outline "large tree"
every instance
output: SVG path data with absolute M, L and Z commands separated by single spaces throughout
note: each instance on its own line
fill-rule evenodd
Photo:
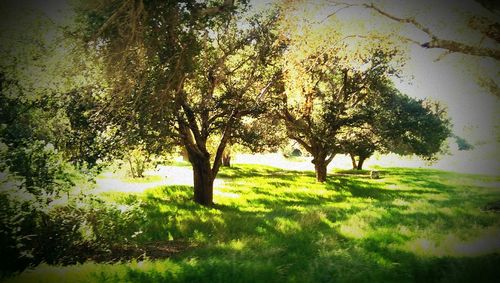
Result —
M 303 1 L 294 2 L 290 1 L 282 6 L 285 11 L 280 23 L 282 39 L 288 46 L 283 56 L 282 91 L 276 114 L 282 118 L 286 126 L 288 137 L 302 146 L 312 157 L 317 181 L 322 182 L 326 180 L 328 165 L 341 150 L 338 136 L 342 128 L 356 126 L 366 120 L 363 110 L 370 101 L 381 95 L 380 86 L 390 83 L 390 77 L 397 74 L 402 62 L 399 52 L 388 43 L 384 43 L 380 40 L 372 41 L 351 41 L 345 34 L 346 27 L 339 21 L 335 22 L 335 27 L 312 21 L 307 16 L 303 5 L 314 5 L 311 3 Z
M 248 14 L 248 5 L 243 1 L 236 4 L 231 1 L 203 3 L 187 0 L 183 1 L 109 1 L 97 3 L 84 3 L 81 10 L 82 18 L 86 24 L 88 41 L 99 54 L 105 64 L 111 91 L 106 104 L 111 113 L 116 112 L 121 113 L 119 122 L 115 120 L 118 131 L 130 127 L 144 128 L 144 133 L 161 137 L 170 137 L 185 148 L 194 173 L 194 200 L 203 205 L 211 205 L 213 201 L 213 181 L 218 172 L 225 147 L 247 117 L 255 117 L 266 110 L 263 102 L 273 87 L 274 69 L 272 61 L 280 52 L 272 31 L 276 16 L 273 12 L 246 18 L 242 15 Z M 217 139 L 214 152 L 209 152 L 208 141 Z

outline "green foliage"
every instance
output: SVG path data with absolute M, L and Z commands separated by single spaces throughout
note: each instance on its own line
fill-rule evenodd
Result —
M 382 98 L 381 108 L 375 108 L 378 113 L 375 117 L 375 127 L 380 132 L 386 148 L 392 152 L 400 154 L 415 154 L 423 158 L 432 160 L 436 158 L 436 154 L 442 152 L 443 143 L 451 134 L 451 123 L 447 115 L 446 109 L 439 103 L 426 100 L 419 100 L 411 98 L 396 91 L 389 89 L 387 95 Z
M 61 154 L 57 152 L 51 144 L 40 141 L 35 141 L 23 147 L 18 147 L 7 149 L 0 156 L 4 162 L 0 163 L 0 168 L 3 172 L 7 170 L 23 178 L 21 187 L 25 188 L 28 192 L 37 196 L 48 195 L 57 195 L 61 192 L 67 192 L 74 184 L 73 180 L 76 174 L 74 170 L 69 164 L 65 162 Z
M 84 117 L 77 122 L 74 121 L 73 111 L 82 110 L 77 105 L 78 96 L 72 97 L 73 104 L 64 104 L 68 101 L 56 96 L 52 97 L 48 96 L 37 99 L 27 99 L 28 93 L 18 87 L 18 80 L 14 73 L 1 73 L 0 104 L 1 112 L 0 117 L 2 122 L 0 130 L 0 170 L 7 183 L 4 188 L 10 191 L 19 191 L 21 196 L 27 196 L 35 199 L 33 206 L 44 206 L 56 199 L 60 198 L 62 193 L 69 193 L 77 184 L 81 185 L 91 179 L 96 170 L 88 167 L 95 166 L 97 160 L 93 146 L 103 145 L 94 141 L 98 139 L 96 132 L 91 130 L 92 125 L 84 122 Z M 85 147 L 85 152 L 73 150 L 77 147 L 81 149 Z M 80 137 L 79 133 L 83 135 L 84 131 L 88 136 Z M 86 114 L 81 112 L 77 115 L 83 116 Z
M 147 168 L 149 166 L 150 158 L 149 154 L 143 148 L 137 147 L 129 151 L 125 158 L 128 165 L 128 171 L 130 176 L 134 178 L 144 178 L 144 172 Z
M 248 118 L 243 120 L 235 129 L 232 139 L 242 147 L 253 153 L 273 152 L 284 145 L 287 141 L 286 130 L 278 117 L 272 114 L 272 110 L 270 106 L 267 110 L 266 108 L 267 113 L 262 113 L 256 118 Z
M 451 134 L 451 124 L 446 111 L 439 103 L 415 99 L 401 93 L 390 84 L 384 84 L 379 86 L 380 95 L 365 104 L 358 117 L 358 125 L 343 127 L 338 138 L 343 153 L 359 157 L 360 164 L 376 151 L 383 153 L 393 152 L 402 155 L 414 154 L 428 160 L 436 159 L 438 154 L 443 152 L 444 142 Z
M 97 117 L 97 115 L 102 103 L 98 97 L 102 90 L 98 85 L 75 89 L 68 93 L 64 97 L 63 110 L 69 125 L 68 129 L 64 134 L 64 143 L 60 145 L 69 161 L 82 167 L 86 166 L 91 167 L 99 167 L 99 161 L 109 160 L 113 157 L 120 156 L 122 148 L 120 143 L 116 140 L 117 134 L 111 135 L 107 124 L 103 123 Z
M 121 213 L 117 207 L 108 205 L 94 198 L 82 195 L 74 196 L 89 186 L 88 182 L 94 172 L 87 166 L 95 166 L 101 156 L 100 147 L 106 143 L 98 141 L 102 136 L 102 128 L 95 127 L 90 118 L 94 105 L 92 97 L 97 92 L 91 91 L 85 92 L 79 87 L 66 96 L 60 94 L 64 89 L 55 88 L 48 90 L 41 86 L 33 85 L 21 73 L 23 66 L 12 66 L 2 61 L 0 67 L 0 116 L 1 120 L 0 135 L 0 169 L 2 178 L 0 199 L 1 205 L 0 215 L 1 253 L 7 257 L 2 258 L 0 271 L 2 274 L 23 269 L 43 262 L 52 263 L 72 263 L 84 261 L 98 252 L 105 253 L 111 245 L 124 240 L 122 233 L 133 227 L 127 220 L 127 213 Z M 43 62 L 26 61 L 34 68 Z M 42 52 L 41 57 L 46 59 L 47 54 Z M 50 71 L 52 66 L 44 65 Z
M 10 91 L 17 83 L 6 79 L 4 74 L 0 72 L 0 106 L 1 112 L 0 117 L 2 122 L 0 130 L 0 170 L 9 176 L 21 178 L 21 187 L 25 188 L 28 192 L 37 196 L 53 195 L 63 191 L 67 191 L 73 185 L 71 167 L 54 145 L 60 143 L 63 135 L 57 135 L 57 129 L 62 134 L 65 128 L 65 121 L 58 109 L 50 110 L 44 103 L 25 101 L 20 97 L 9 97 Z
M 0 238 L 2 257 L 0 273 L 5 274 L 15 271 L 19 271 L 31 266 L 35 266 L 42 262 L 53 264 L 73 264 L 93 258 L 98 258 L 110 253 L 110 248 L 129 243 L 137 232 L 135 222 L 141 218 L 141 211 L 137 203 L 119 208 L 115 205 L 105 203 L 102 199 L 89 195 L 82 194 L 70 197 L 70 199 L 58 199 L 46 205 L 35 200 L 23 199 L 17 194 L 11 194 L 1 193 L 0 198 L 1 209 L 0 214 Z M 21 194 L 26 198 L 28 194 Z

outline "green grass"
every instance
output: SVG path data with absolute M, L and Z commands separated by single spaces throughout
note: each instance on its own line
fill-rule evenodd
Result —
M 189 248 L 167 259 L 136 261 L 112 264 L 92 263 L 63 267 L 43 265 L 10 279 L 15 282 L 231 282 L 492 282 L 499 277 L 500 256 L 499 249 L 500 213 L 481 209 L 487 204 L 500 199 L 500 178 L 420 169 L 380 168 L 382 178 L 374 180 L 362 175 L 331 174 L 325 184 L 315 183 L 313 172 L 288 171 L 257 165 L 240 165 L 230 168 L 223 168 L 218 177 L 224 181 L 223 188 L 216 189 L 214 198 L 217 205 L 210 208 L 199 206 L 191 200 L 192 188 L 187 186 L 158 187 L 139 194 L 109 193 L 104 196 L 109 200 L 123 204 L 139 203 L 145 214 L 135 227 L 142 232 L 138 237 L 139 243 L 166 243 L 180 241 L 189 243 Z

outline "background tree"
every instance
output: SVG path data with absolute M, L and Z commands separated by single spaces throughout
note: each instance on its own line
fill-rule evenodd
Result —
M 376 86 L 384 81 L 389 69 L 388 61 L 391 55 L 377 49 L 370 57 L 364 59 L 366 64 L 361 70 L 343 63 L 339 57 L 326 58 L 322 63 L 324 68 L 313 70 L 308 70 L 310 80 L 306 83 L 311 83 L 312 88 L 295 89 L 303 100 L 295 101 L 289 99 L 290 95 L 284 94 L 283 99 L 283 105 L 279 113 L 284 120 L 290 138 L 296 141 L 313 156 L 312 162 L 315 166 L 317 180 L 321 182 L 325 181 L 327 167 L 336 154 L 340 152 L 340 145 L 336 137 L 342 127 L 351 127 L 360 123 L 364 114 L 361 110 L 371 100 L 370 96 L 381 94 L 375 91 Z M 287 81 L 299 80 L 296 76 Z
M 272 112 L 275 107 L 271 104 L 266 106 L 269 109 L 266 113 L 262 113 L 258 118 L 247 118 L 240 126 L 236 128 L 233 138 L 232 138 L 235 142 L 231 144 L 229 150 L 225 150 L 223 157 L 223 166 L 230 166 L 231 157 L 236 153 L 256 153 L 275 152 L 287 142 L 286 130 L 278 117 L 276 117 Z M 224 165 L 224 160 L 226 157 L 226 162 Z
M 444 142 L 451 134 L 451 125 L 445 109 L 438 103 L 411 98 L 401 93 L 391 85 L 384 86 L 383 95 L 371 101 L 363 111 L 369 112 L 364 116 L 368 119 L 360 127 L 350 128 L 345 128 L 339 138 L 343 152 L 350 155 L 353 165 L 353 169 L 361 170 L 364 161 L 377 151 L 383 153 L 393 152 L 402 155 L 414 154 L 428 160 L 436 158 L 436 154 L 442 152 Z
M 402 94 L 396 90 L 392 90 L 392 93 L 382 99 L 381 109 L 376 111 L 383 114 L 376 118 L 376 128 L 380 128 L 381 135 L 390 151 L 401 155 L 410 154 L 414 154 L 429 160 L 436 158 L 436 154 L 441 151 L 444 140 L 450 136 L 451 132 L 450 128 L 451 124 L 444 107 L 439 103 L 427 100 L 414 99 Z M 382 112 L 382 109 L 391 111 Z
M 452 135 L 453 139 L 454 138 L 458 148 L 458 150 L 462 150 L 466 151 L 468 150 L 472 150 L 474 149 L 474 145 L 470 144 L 467 140 L 461 137 L 456 135 Z
M 380 46 L 376 47 L 362 46 L 354 48 L 342 42 L 342 36 L 339 32 L 331 30 L 323 30 L 309 23 L 300 21 L 292 17 L 284 21 L 284 36 L 288 42 L 288 47 L 284 57 L 282 96 L 277 108 L 277 115 L 282 118 L 285 124 L 289 138 L 298 142 L 313 157 L 312 162 L 315 167 L 317 181 L 322 182 L 326 181 L 327 167 L 337 153 L 341 151 L 337 136 L 342 127 L 353 126 L 361 122 L 364 114 L 361 110 L 373 97 L 381 94 L 378 90 L 379 85 L 388 83 L 388 76 L 395 72 L 395 67 L 391 65 L 391 59 L 397 54 L 393 50 Z
M 347 154 L 351 159 L 353 169 L 358 170 L 362 170 L 364 161 L 372 155 L 376 151 L 382 151 L 386 148 L 381 147 L 381 142 L 374 133 L 372 127 L 367 123 L 359 127 L 345 127 L 339 131 L 338 138 L 341 150 L 341 153 Z

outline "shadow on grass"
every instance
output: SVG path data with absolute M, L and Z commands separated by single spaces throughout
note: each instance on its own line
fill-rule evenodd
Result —
M 329 178 L 326 183 L 326 186 L 331 189 L 341 192 L 345 192 L 355 198 L 365 198 L 374 199 L 380 201 L 391 201 L 397 199 L 401 199 L 410 200 L 417 199 L 423 195 L 434 194 L 441 194 L 442 192 L 430 186 L 426 183 L 421 189 L 415 189 L 407 190 L 387 187 L 388 183 L 384 182 L 376 183 L 373 180 L 361 177 L 353 177 L 333 176 L 333 178 Z

